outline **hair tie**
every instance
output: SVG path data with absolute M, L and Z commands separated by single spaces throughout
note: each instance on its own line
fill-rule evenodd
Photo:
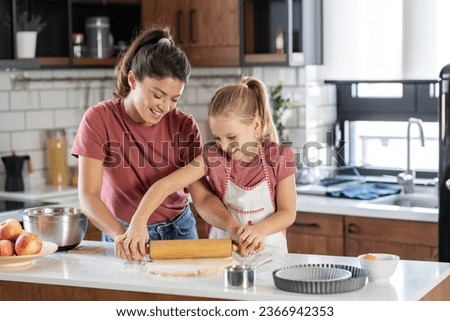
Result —
M 159 39 L 157 43 L 169 43 L 167 44 L 172 45 L 171 41 L 169 40 L 171 39 L 166 38 L 163 38 Z

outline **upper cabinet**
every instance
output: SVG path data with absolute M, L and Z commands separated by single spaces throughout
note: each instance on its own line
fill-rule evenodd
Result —
M 125 0 L 0 0 L 0 18 L 5 25 L 0 37 L 0 68 L 79 67 L 114 66 L 118 57 L 142 28 L 154 26 L 168 26 L 177 44 L 185 51 L 193 67 L 249 66 L 254 65 L 291 65 L 321 64 L 322 60 L 322 0 Z M 18 59 L 17 53 L 16 32 L 18 28 L 18 15 L 24 10 L 40 16 L 47 26 L 37 35 L 36 59 Z M 89 49 L 98 45 L 107 47 L 108 54 L 97 58 Z M 98 18 L 97 25 L 89 24 L 88 19 Z
M 240 60 L 240 32 L 239 28 L 240 22 L 240 0 L 167 0 L 163 1 L 157 0 L 149 0 L 142 3 L 142 23 L 144 27 L 153 25 L 170 26 L 177 45 L 181 46 L 188 56 L 190 61 L 193 66 L 239 66 Z
M 0 68 L 78 67 L 112 66 L 116 63 L 120 48 L 125 48 L 140 29 L 141 5 L 141 0 L 27 0 L 1 0 L 0 5 L 0 17 L 6 27 L 0 35 Z M 41 17 L 41 21 L 45 22 L 46 26 L 38 33 L 36 45 L 36 57 L 24 59 L 18 57 L 16 32 L 20 30 L 20 17 L 24 12 Z M 107 54 L 100 57 L 89 52 L 88 47 L 98 45 L 101 41 L 107 48 Z M 108 25 L 99 25 L 93 28 L 88 23 L 88 19 L 94 17 L 102 17 L 103 21 L 108 21 Z M 77 45 L 82 48 L 79 55 L 77 52 Z M 98 42 L 91 42 L 95 37 Z
M 241 25 L 241 31 L 243 36 L 242 43 L 241 61 L 242 65 L 266 64 L 281 65 L 291 65 L 322 64 L 322 0 L 242 0 L 243 21 Z

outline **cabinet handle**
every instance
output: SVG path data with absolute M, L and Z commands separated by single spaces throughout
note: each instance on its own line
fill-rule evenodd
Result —
M 196 24 L 197 20 L 196 18 L 197 16 L 196 11 L 195 9 L 191 9 L 189 12 L 190 25 L 189 32 L 189 38 L 191 43 L 196 43 L 197 41 L 196 32 Z
M 352 223 L 351 223 L 347 225 L 347 232 L 350 233 L 356 233 L 358 232 L 358 228 L 357 225 L 356 225 Z
M 176 13 L 176 29 L 177 27 L 176 33 L 176 37 L 179 44 L 182 44 L 183 42 L 182 32 L 183 12 L 182 10 L 178 10 Z
M 293 225 L 293 226 L 300 227 L 310 227 L 308 228 L 315 227 L 320 227 L 319 224 L 314 222 L 310 223 L 299 223 L 295 222 Z

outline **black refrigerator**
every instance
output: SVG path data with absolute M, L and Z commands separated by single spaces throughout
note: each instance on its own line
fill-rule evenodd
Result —
M 439 216 L 438 220 L 439 244 L 439 261 L 446 262 L 450 262 L 450 64 L 442 69 L 440 73 L 439 86 L 439 171 Z

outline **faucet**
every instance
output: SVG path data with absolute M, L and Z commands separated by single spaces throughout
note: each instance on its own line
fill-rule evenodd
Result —
M 414 188 L 415 172 L 411 170 L 410 159 L 411 161 L 411 149 L 410 151 L 411 138 L 410 129 L 412 124 L 414 123 L 418 125 L 420 136 L 421 146 L 424 146 L 424 138 L 422 120 L 414 118 L 408 118 L 407 135 L 407 165 L 406 170 L 398 175 L 398 183 L 404 185 L 404 193 L 414 193 Z

